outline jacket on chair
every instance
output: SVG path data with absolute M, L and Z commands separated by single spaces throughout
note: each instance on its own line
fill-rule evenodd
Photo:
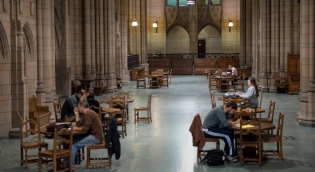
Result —
M 105 144 L 107 149 L 109 150 L 110 155 L 111 157 L 114 153 L 115 154 L 115 158 L 117 161 L 120 157 L 121 153 L 120 141 L 119 140 L 120 136 L 117 130 L 117 126 L 116 119 L 114 116 L 111 120 L 111 123 L 108 131 L 107 132 L 106 137 L 105 135 L 106 144 Z

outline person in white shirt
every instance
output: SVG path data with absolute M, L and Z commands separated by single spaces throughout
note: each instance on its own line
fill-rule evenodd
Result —
M 245 99 L 249 99 L 250 103 L 250 106 L 258 106 L 258 102 L 259 92 L 258 87 L 257 85 L 254 77 L 250 77 L 248 80 L 248 86 L 249 86 L 247 91 L 244 93 L 238 93 L 239 96 Z
M 238 75 L 237 70 L 236 68 L 231 65 L 229 65 L 229 69 L 230 69 L 232 73 L 230 74 L 233 76 L 237 76 Z

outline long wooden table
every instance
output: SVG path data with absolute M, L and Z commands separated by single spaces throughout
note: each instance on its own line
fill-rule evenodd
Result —
M 256 108 L 256 113 L 264 113 L 265 111 L 263 108 L 259 107 Z M 250 113 L 252 109 L 249 107 L 245 108 L 247 109 L 242 109 L 249 113 L 249 111 Z M 220 101 L 224 101 L 224 98 L 222 97 L 218 97 L 219 102 Z M 237 112 L 241 112 L 241 107 L 238 107 L 237 110 Z M 239 99 L 241 99 L 240 97 Z

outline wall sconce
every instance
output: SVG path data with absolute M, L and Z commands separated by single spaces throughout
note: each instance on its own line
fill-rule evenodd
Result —
M 195 4 L 195 0 L 187 0 L 187 4 L 190 5 L 194 5 Z
M 229 26 L 229 32 L 231 32 L 231 27 L 233 27 L 233 23 L 230 19 L 228 26 Z
M 132 26 L 138 26 L 138 24 L 135 18 L 132 23 Z
M 154 21 L 152 27 L 154 27 L 156 30 L 156 34 L 157 32 L 157 21 Z

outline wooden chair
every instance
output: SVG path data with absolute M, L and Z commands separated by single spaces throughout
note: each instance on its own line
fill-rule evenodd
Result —
M 136 76 L 137 88 L 144 87 L 142 88 L 146 88 L 146 85 L 145 74 L 143 70 L 139 70 L 141 71 L 136 72 Z
M 215 101 L 215 99 L 214 92 L 211 92 L 210 90 L 210 96 L 211 102 Z
M 210 78 L 209 76 L 209 83 L 208 88 L 209 86 L 209 91 L 214 90 L 219 90 L 219 79 L 218 79 L 214 77 L 210 74 L 209 73 Z
M 199 133 L 203 133 L 198 137 L 201 137 L 200 140 L 204 140 L 206 142 L 204 143 L 208 143 L 211 142 L 216 144 L 216 149 L 219 150 L 220 148 L 220 144 L 219 140 L 221 139 L 217 138 L 205 138 L 204 134 L 202 130 L 202 125 L 201 118 L 199 114 L 196 114 L 193 119 L 192 123 L 196 123 L 198 125 L 194 126 L 199 130 Z M 198 141 L 197 145 L 197 162 L 199 158 L 199 160 L 201 160 L 201 156 L 205 156 L 206 154 L 206 153 L 203 149 L 204 146 L 201 146 Z
M 263 165 L 262 164 L 262 154 L 261 129 L 261 123 L 259 119 L 257 120 L 255 120 L 255 122 L 259 129 L 243 128 L 244 125 L 242 119 L 240 122 L 240 126 L 239 139 L 237 139 L 238 145 L 239 156 L 240 166 L 243 166 L 245 161 L 255 161 L 259 163 L 259 166 Z M 246 151 L 247 148 L 253 148 L 254 152 L 248 153 Z M 245 153 L 244 151 L 245 149 Z
M 129 91 L 125 92 L 116 92 L 116 98 L 118 96 L 122 98 L 125 97 L 127 99 L 129 99 Z M 128 122 L 129 120 L 129 103 L 127 102 L 125 102 L 126 108 L 126 116 Z
M 65 118 L 65 122 L 71 122 L 76 121 L 76 116 L 73 116 L 69 118 L 69 116 L 68 118 L 66 114 Z
M 275 108 L 275 101 L 274 103 L 271 99 L 270 102 L 268 113 L 268 117 L 266 118 L 261 118 L 261 121 L 264 122 L 268 122 L 273 123 Z
M 110 170 L 111 168 L 112 163 L 110 154 L 108 150 L 105 146 L 105 141 L 103 140 L 101 144 L 97 144 L 89 145 L 86 146 L 87 151 L 86 168 L 87 169 L 89 169 L 90 166 L 95 165 L 109 165 Z M 99 157 L 95 158 L 91 157 L 91 150 L 95 150 L 99 151 L 103 149 L 107 149 L 107 157 Z
M 242 92 L 244 91 L 244 81 L 245 75 L 244 72 L 242 76 L 240 75 L 236 77 L 234 77 L 233 81 L 234 91 L 237 92 L 237 91 Z M 237 80 L 236 83 L 234 79 L 238 79 Z
M 168 84 L 171 85 L 171 78 L 172 74 L 172 70 L 171 68 L 168 74 Z
M 283 162 L 284 158 L 283 157 L 282 140 L 283 127 L 284 119 L 284 115 L 280 113 L 279 116 L 278 124 L 277 129 L 277 134 L 262 134 L 261 138 L 262 142 L 262 143 L 269 142 L 276 142 L 277 144 L 277 150 L 263 150 L 263 151 L 266 156 L 279 156 Z
M 61 104 L 58 100 L 53 102 L 54 106 L 55 118 L 55 122 L 63 122 L 65 121 L 60 119 L 61 115 Z
M 152 93 L 150 93 L 149 92 L 148 97 L 147 107 L 135 107 L 134 110 L 134 123 L 141 121 L 146 121 L 150 124 L 151 121 L 152 123 L 151 110 L 151 101 Z M 146 111 L 147 113 L 147 117 L 139 117 L 140 110 L 141 111 Z
M 257 107 L 255 106 L 253 107 L 249 105 L 245 106 L 241 106 L 240 109 L 241 111 L 248 112 L 248 108 L 250 111 L 251 112 L 249 117 L 251 118 L 249 119 L 256 119 L 257 117 Z M 260 114 L 259 116 L 261 116 Z
M 115 112 L 115 114 L 117 125 L 117 126 L 121 126 L 121 130 L 119 131 L 118 129 L 118 131 L 122 136 L 124 139 L 124 136 L 127 136 L 126 127 L 126 98 L 124 97 L 117 97 L 117 96 L 114 98 L 115 97 L 111 97 L 111 103 L 110 107 L 115 108 L 119 108 L 120 110 L 121 111 Z
M 59 131 L 58 132 L 55 128 L 54 134 L 53 149 L 38 152 L 39 160 L 38 165 L 39 167 L 39 171 L 41 171 L 42 165 L 42 158 L 47 158 L 52 159 L 53 165 L 53 170 L 54 172 L 59 171 L 70 171 L 72 172 L 72 151 L 73 135 L 73 131 L 72 127 L 69 129 L 64 128 Z M 64 159 L 69 158 L 69 168 L 61 169 L 60 170 L 57 164 L 57 160 L 62 160 L 60 159 L 66 160 Z
M 216 107 L 216 101 L 212 101 L 212 109 Z
M 151 90 L 153 88 L 159 88 L 159 77 L 157 72 L 156 71 L 152 71 L 154 72 L 151 72 L 151 77 L 149 81 L 150 85 Z
M 37 163 L 38 159 L 34 159 L 34 158 L 38 158 L 38 154 L 34 154 L 30 155 L 28 153 L 29 150 L 36 149 L 39 151 L 43 148 L 48 149 L 48 143 L 41 141 L 40 128 L 40 120 L 38 119 L 34 121 L 33 119 L 28 119 L 28 120 L 24 122 L 20 120 L 19 124 L 20 136 L 20 157 L 21 165 L 22 167 L 24 163 L 24 166 L 27 170 L 29 162 L 30 163 Z M 30 136 L 31 134 L 33 135 L 37 134 L 37 138 L 34 139 L 36 140 L 30 141 L 25 141 L 24 138 Z M 29 124 L 33 124 L 34 125 L 36 129 L 28 128 L 31 125 Z

